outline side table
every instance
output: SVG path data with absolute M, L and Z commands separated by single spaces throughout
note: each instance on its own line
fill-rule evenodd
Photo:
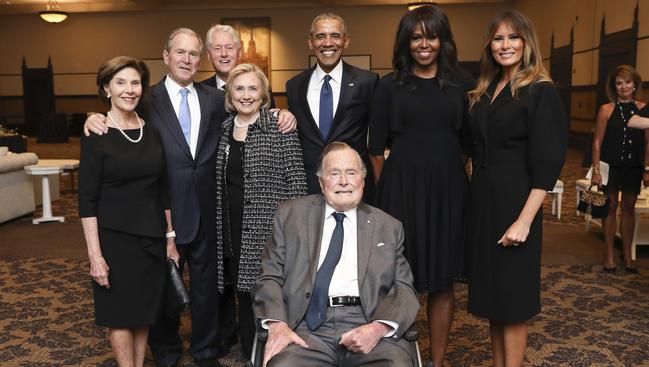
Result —
M 46 166 L 31 165 L 23 167 L 28 175 L 41 176 L 42 186 L 42 202 L 43 210 L 42 217 L 33 219 L 33 224 L 39 224 L 43 222 L 57 221 L 58 222 L 64 222 L 65 218 L 61 216 L 56 217 L 52 215 L 49 180 L 48 175 L 59 174 L 64 170 L 59 166 Z

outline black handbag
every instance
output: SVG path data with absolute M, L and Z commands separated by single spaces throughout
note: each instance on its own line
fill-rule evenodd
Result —
M 182 312 L 190 308 L 190 298 L 178 268 L 173 260 L 169 259 L 167 260 L 168 270 L 168 276 L 166 289 L 165 312 L 168 317 L 176 317 Z
M 581 192 L 580 199 L 577 209 L 582 213 L 589 214 L 592 218 L 601 219 L 607 217 L 610 207 L 610 203 L 607 195 L 602 191 L 590 191 L 596 185 L 591 185 L 588 190 Z

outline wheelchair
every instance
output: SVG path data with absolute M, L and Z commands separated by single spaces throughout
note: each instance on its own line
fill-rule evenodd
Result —
M 262 367 L 265 345 L 268 337 L 268 330 L 264 329 L 258 324 L 252 350 L 251 360 L 247 365 L 247 367 Z M 413 324 L 404 334 L 403 338 L 413 344 L 416 355 L 414 367 L 423 367 L 424 365 L 421 358 L 421 354 L 418 345 L 419 334 Z

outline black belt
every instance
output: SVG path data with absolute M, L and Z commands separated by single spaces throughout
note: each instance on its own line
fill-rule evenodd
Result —
M 329 307 L 352 306 L 356 306 L 361 305 L 361 301 L 360 297 L 352 296 L 338 296 L 336 297 L 329 297 L 328 301 L 328 305 Z

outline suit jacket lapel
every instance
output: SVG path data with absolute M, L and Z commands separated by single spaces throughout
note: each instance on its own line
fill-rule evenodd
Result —
M 324 198 L 321 195 L 314 197 L 313 208 L 308 211 L 307 218 L 308 243 L 310 271 L 310 282 L 312 286 L 315 281 L 318 265 L 323 231 L 325 210 Z
M 361 289 L 367 270 L 371 251 L 374 244 L 373 240 L 374 224 L 371 214 L 371 210 L 369 206 L 361 202 L 357 210 L 357 258 L 358 282 L 359 290 Z
M 194 83 L 195 88 L 198 96 L 201 113 L 201 119 L 199 129 L 199 133 L 198 137 L 195 157 L 199 157 L 200 150 L 205 138 L 211 116 L 208 96 L 210 92 L 205 88 L 203 88 L 200 84 Z
M 162 120 L 160 125 L 164 125 L 186 154 L 191 158 L 191 154 L 189 146 L 185 140 L 182 130 L 164 83 L 164 77 L 152 90 L 151 94 L 152 98 L 152 105 Z
M 309 84 L 310 79 L 316 67 L 312 67 L 308 72 L 304 74 L 304 78 L 300 82 L 298 86 L 298 94 L 299 102 L 304 112 L 308 119 L 305 126 L 311 129 L 313 134 L 318 137 L 323 144 L 323 146 L 325 142 L 321 134 L 318 126 L 315 121 L 314 117 L 311 112 L 307 97 Z
M 333 133 L 335 130 L 341 123 L 344 118 L 348 105 L 354 93 L 355 89 L 353 81 L 356 78 L 356 74 L 352 67 L 348 64 L 343 62 L 343 69 L 339 99 L 332 125 L 328 140 L 332 140 L 331 138 L 335 136 Z

